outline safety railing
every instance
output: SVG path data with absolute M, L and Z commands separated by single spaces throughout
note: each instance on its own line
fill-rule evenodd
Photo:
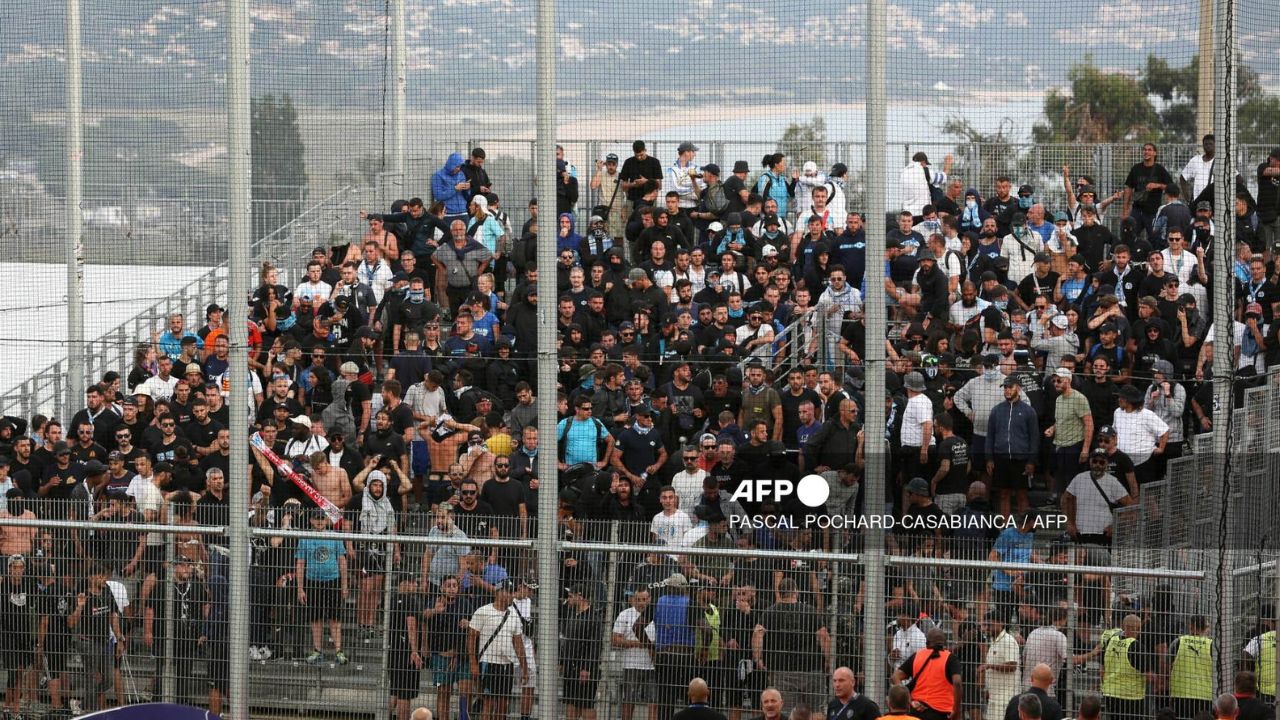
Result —
M 171 313 L 183 313 L 191 326 L 196 326 L 204 317 L 204 308 L 213 301 L 225 302 L 226 263 L 223 262 L 104 334 L 86 343 L 84 355 L 86 381 L 94 382 L 110 369 L 127 376 L 138 344 L 147 342 Z M 283 226 L 255 240 L 250 253 L 260 260 L 269 260 L 282 269 L 281 282 L 300 277 L 311 247 L 330 244 L 329 233 L 345 223 L 354 225 L 358 206 L 363 198 L 361 192 L 349 187 L 344 187 L 319 201 Z M 50 366 L 36 372 L 19 384 L 0 395 L 0 412 L 28 417 L 39 411 L 58 418 L 67 415 L 64 381 L 69 370 L 67 358 L 63 358 Z

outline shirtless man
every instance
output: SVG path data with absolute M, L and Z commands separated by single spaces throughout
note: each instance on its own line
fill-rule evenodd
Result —
M 340 508 L 346 508 L 352 494 L 351 487 L 346 470 L 329 465 L 327 453 L 323 451 L 319 451 L 312 454 L 309 458 L 311 469 L 311 482 L 320 493 Z

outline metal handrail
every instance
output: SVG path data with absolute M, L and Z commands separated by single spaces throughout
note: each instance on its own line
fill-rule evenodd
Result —
M 203 304 L 216 298 L 226 280 L 227 263 L 223 262 L 100 336 L 86 343 L 86 365 L 103 370 L 114 369 L 122 375 L 127 373 L 132 354 L 131 349 L 134 344 L 149 336 L 154 322 L 180 307 L 189 316 Z M 36 399 L 52 397 L 53 416 L 60 417 L 65 414 L 66 399 L 62 397 L 62 382 L 68 371 L 67 359 L 63 358 L 33 374 L 27 379 L 0 395 L 0 412 L 11 414 L 15 406 L 23 416 L 30 416 L 32 410 L 40 404 Z M 329 206 L 353 194 L 352 186 L 345 186 L 322 199 L 281 227 L 255 240 L 250 251 L 257 251 L 270 243 L 281 242 L 298 228 L 311 226 Z M 331 227 L 342 218 L 342 214 L 321 219 L 314 227 Z M 102 373 L 89 373 L 92 378 Z

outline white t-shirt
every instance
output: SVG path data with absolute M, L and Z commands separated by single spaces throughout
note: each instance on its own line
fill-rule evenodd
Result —
M 740 345 L 749 340 L 769 338 L 771 341 L 774 336 L 773 326 L 763 323 L 756 329 L 751 328 L 749 324 L 745 324 L 737 328 L 735 332 L 735 341 Z M 752 349 L 749 354 L 754 357 L 769 358 L 772 354 L 772 342 L 759 344 Z
M 1056 686 L 1057 673 L 1071 655 L 1069 644 L 1065 635 L 1055 627 L 1045 626 L 1032 630 L 1026 640 L 1023 650 L 1023 670 L 1022 687 L 1028 687 L 1031 683 L 1030 673 L 1037 664 L 1047 664 L 1054 674 Z M 1054 685 L 1046 690 L 1052 695 Z
M 925 648 L 927 644 L 926 635 L 914 622 L 909 628 L 895 630 L 892 642 L 892 648 L 898 651 L 897 660 L 893 662 L 895 668 L 900 667 L 903 662 L 914 653 Z
M 671 546 L 676 546 L 680 544 L 685 533 L 692 528 L 693 524 L 688 514 L 682 510 L 677 509 L 673 514 L 669 515 L 662 513 L 655 515 L 651 522 L 650 530 L 659 543 Z
M 1196 255 L 1190 251 L 1184 250 L 1175 258 L 1170 250 L 1167 248 L 1161 251 L 1166 272 L 1170 272 L 1178 277 L 1182 286 L 1190 285 L 1189 280 L 1196 271 L 1198 260 Z M 1180 288 L 1179 292 L 1186 292 Z
M 312 435 L 305 441 L 290 440 L 285 447 L 284 458 L 292 458 L 302 455 L 309 457 L 312 453 L 326 451 L 329 446 L 328 441 L 323 437 Z
M 639 639 L 634 632 L 634 627 L 637 621 L 641 617 L 639 612 L 632 607 L 628 607 L 618 614 L 611 631 L 627 641 L 635 641 Z M 650 653 L 644 648 L 626 648 L 621 651 L 621 659 L 624 670 L 655 670 Z M 656 630 L 653 623 L 649 623 L 645 630 L 646 635 L 651 642 L 656 638 Z
M 1085 471 L 1075 476 L 1066 489 L 1076 500 L 1075 525 L 1081 534 L 1100 535 L 1115 522 L 1108 498 L 1113 506 L 1129 494 L 1124 486 L 1111 474 L 1105 474 L 1097 480 L 1097 484 L 1107 495 L 1107 499 L 1103 498 L 1095 487 L 1089 472 Z
M 1189 205 L 1213 182 L 1212 170 L 1215 160 L 1204 161 L 1203 154 L 1197 154 L 1190 159 L 1179 175 L 1192 185 L 1191 197 L 1185 199 Z
M 1129 412 L 1116 408 L 1113 420 L 1117 438 L 1117 448 L 1128 455 L 1135 466 L 1143 464 L 1149 459 L 1161 436 L 1169 431 L 1168 425 L 1157 415 L 1149 409 L 1143 408 L 1135 412 Z
M 517 663 L 518 659 L 512 642 L 513 638 L 523 636 L 522 622 L 513 607 L 509 611 L 500 611 L 490 603 L 479 608 L 474 612 L 470 620 L 470 628 L 479 634 L 477 650 L 488 644 L 480 658 L 480 662 L 502 665 L 512 665 Z
M 105 584 L 111 592 L 119 610 L 122 616 L 130 604 L 129 594 L 126 586 L 119 581 L 109 580 Z M 109 629 L 109 637 L 115 641 L 114 631 Z
M 907 447 L 934 446 L 934 438 L 931 434 L 926 443 L 923 437 L 923 424 L 933 420 L 933 404 L 925 394 L 919 394 L 909 400 L 904 411 L 901 432 L 901 445 Z
M 447 413 L 446 398 L 443 388 L 438 386 L 434 391 L 426 389 L 425 383 L 418 383 L 410 386 L 405 400 L 416 413 L 430 417 L 438 417 Z
M 309 305 L 315 297 L 320 297 L 327 301 L 332 294 L 333 287 L 324 281 L 318 281 L 314 283 L 307 281 L 300 284 L 296 289 L 293 296 L 305 305 Z
M 687 508 L 695 508 L 702 495 L 704 479 L 709 475 L 705 470 L 698 468 L 691 472 L 683 470 L 672 477 L 671 484 L 680 500 L 680 507 Z

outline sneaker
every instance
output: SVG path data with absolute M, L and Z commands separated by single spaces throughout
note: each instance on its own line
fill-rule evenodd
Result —
M 342 650 L 338 650 L 335 655 L 335 659 L 338 665 L 346 665 L 349 661 L 346 655 Z
M 249 656 L 251 661 L 258 662 L 262 660 L 260 647 L 252 644 L 249 649 Z
M 80 701 L 77 699 L 71 699 L 67 702 L 72 715 L 73 716 L 79 716 L 83 714 L 83 710 Z
M 272 651 L 269 646 L 264 645 L 260 647 L 260 661 L 266 661 L 271 659 L 273 655 Z
M 312 665 L 320 663 L 324 657 L 322 651 L 316 650 L 306 657 L 306 662 Z

